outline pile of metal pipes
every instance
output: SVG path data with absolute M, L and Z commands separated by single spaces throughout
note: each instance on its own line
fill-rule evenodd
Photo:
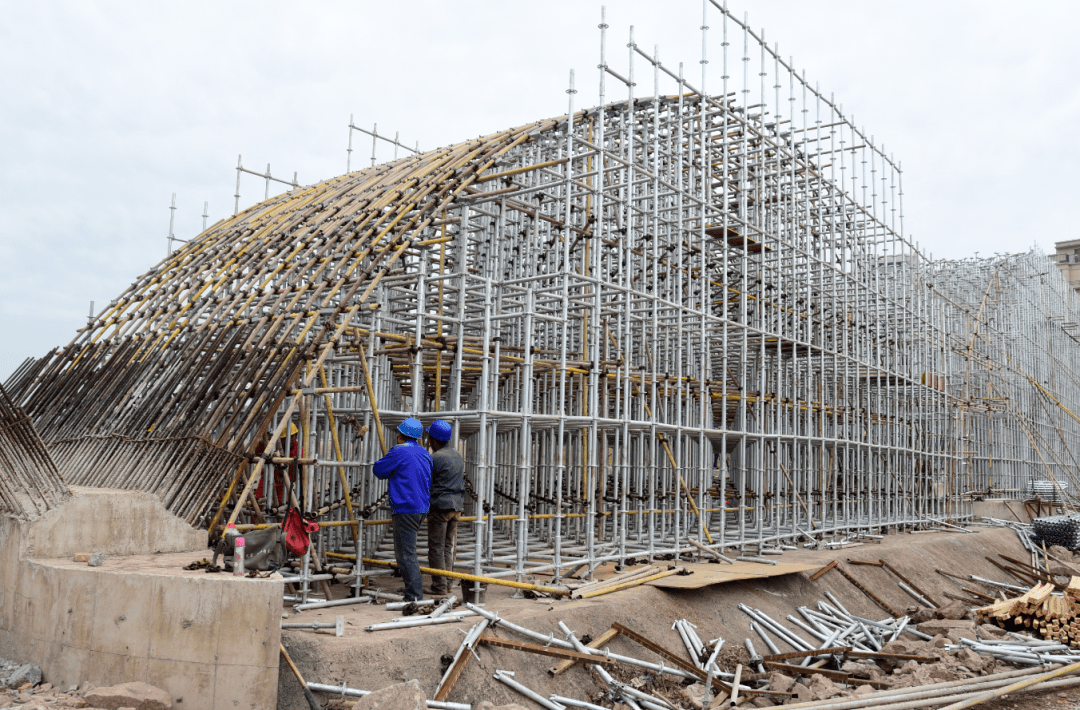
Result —
M 768 689 L 768 682 L 764 680 L 754 681 L 754 687 L 740 683 L 738 669 L 735 674 L 722 673 L 714 662 L 723 645 L 722 638 L 710 642 L 709 656 L 703 661 L 688 665 L 682 662 L 683 667 L 665 664 L 663 658 L 658 664 L 612 652 L 608 649 L 584 645 L 564 622 L 557 622 L 563 638 L 550 634 L 543 634 L 502 619 L 497 613 L 467 604 L 468 608 L 477 612 L 492 626 L 498 626 L 548 646 L 575 651 L 580 654 L 611 660 L 655 673 L 671 675 L 675 677 L 703 682 L 709 698 L 716 678 L 731 678 L 732 682 L 725 686 L 735 697 L 740 692 L 759 692 Z M 615 680 L 602 665 L 584 660 L 587 666 L 598 673 L 608 687 L 609 700 L 624 703 L 631 708 L 650 710 L 671 710 L 676 707 L 669 701 Z M 594 704 L 555 694 L 546 698 L 515 680 L 511 672 L 498 670 L 495 674 L 496 679 L 551 710 L 561 710 L 566 707 L 596 708 Z M 682 619 L 675 624 L 686 644 L 702 644 L 691 626 Z M 677 659 L 661 649 L 655 648 L 671 662 Z M 701 672 L 692 673 L 686 670 L 696 668 Z M 623 633 L 631 633 L 628 629 L 622 628 Z
M 715 671 L 717 676 L 722 676 L 723 674 L 714 662 L 707 667 L 707 660 L 711 654 L 720 650 L 726 642 L 721 638 L 713 639 L 706 644 L 701 640 L 696 631 L 697 626 L 685 619 L 675 621 L 671 629 L 677 631 L 686 648 L 689 655 L 697 667 L 711 672 Z
M 439 601 L 432 600 L 431 604 L 434 608 L 428 614 L 419 614 L 402 617 L 366 626 L 364 630 L 370 632 L 385 630 L 455 623 L 466 617 L 476 616 L 476 612 L 468 609 L 454 611 L 453 607 L 457 602 L 457 597 L 453 595 Z M 412 602 L 407 604 L 421 606 L 421 602 Z M 392 605 L 387 605 L 388 609 Z
M 341 697 L 366 697 L 374 691 L 351 688 L 345 683 L 339 685 L 309 682 L 306 687 L 311 690 L 337 695 Z M 433 710 L 472 710 L 472 705 L 467 703 L 459 703 L 431 700 L 427 700 L 425 705 Z
M 1080 685 L 1080 677 L 1072 675 L 1080 671 L 1080 662 L 1064 666 L 1051 666 L 1047 668 L 1030 668 L 1008 671 L 976 678 L 868 693 L 857 698 L 838 698 L 820 701 L 772 706 L 786 710 L 858 710 L 864 708 L 873 708 L 877 710 L 915 710 L 919 708 L 937 708 L 941 710 L 960 710 L 999 697 L 1029 690 L 1035 691 Z
M 970 648 L 978 653 L 991 656 L 1020 666 L 1046 666 L 1056 663 L 1074 663 L 1080 661 L 1080 652 L 1062 643 L 1033 638 L 1010 632 L 1010 639 L 983 640 L 979 641 L 963 638 L 960 645 L 947 645 L 945 650 L 958 650 L 964 648 Z
M 808 651 L 845 646 L 849 646 L 862 651 L 881 651 L 885 644 L 896 639 L 905 631 L 922 639 L 932 638 L 909 627 L 909 617 L 891 618 L 877 621 L 857 616 L 847 611 L 835 596 L 827 592 L 830 602 L 819 601 L 817 611 L 798 606 L 797 610 L 803 619 L 787 614 L 786 619 L 814 639 L 812 643 L 763 612 L 740 603 L 739 608 L 752 619 L 751 627 L 761 638 L 774 655 L 782 654 L 770 634 L 774 635 L 797 651 Z M 806 666 L 814 656 L 807 656 L 801 663 Z

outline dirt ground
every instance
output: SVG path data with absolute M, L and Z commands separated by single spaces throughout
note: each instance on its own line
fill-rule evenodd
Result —
M 1060 710 L 1080 707 L 1080 686 L 1075 687 L 1007 696 L 983 704 L 977 707 L 987 710 Z
M 732 647 L 740 647 L 750 634 L 748 617 L 737 609 L 739 602 L 761 609 L 779 621 L 802 605 L 814 607 L 830 590 L 853 614 L 880 619 L 889 615 L 833 569 L 815 582 L 807 572 L 762 580 L 719 584 L 696 590 L 663 590 L 646 585 L 586 600 L 514 599 L 510 588 L 489 586 L 486 608 L 535 631 L 560 635 L 556 622 L 562 620 L 580 636 L 597 636 L 617 621 L 685 658 L 685 650 L 672 623 L 684 617 L 696 625 L 701 639 L 725 638 Z M 295 614 L 287 605 L 288 621 L 333 621 L 337 615 L 345 615 L 346 635 L 340 639 L 331 632 L 283 631 L 283 642 L 307 681 L 374 690 L 415 678 L 429 695 L 433 694 L 443 672 L 443 656 L 452 656 L 477 617 L 439 626 L 365 633 L 364 626 L 403 615 L 378 605 L 357 605 Z M 1000 553 L 1019 558 L 1026 555 L 1013 530 L 975 527 L 972 533 L 897 534 L 854 548 L 831 551 L 787 551 L 778 561 L 822 565 L 832 560 L 885 560 L 944 605 L 944 592 L 959 594 L 959 585 L 934 571 L 940 569 L 959 575 L 974 574 L 1005 582 L 1004 575 L 984 558 Z M 455 702 L 535 705 L 492 677 L 496 669 L 515 671 L 517 680 L 544 696 L 554 693 L 586 700 L 600 687 L 581 665 L 554 679 L 546 672 L 556 659 L 500 648 L 481 646 L 448 699 Z M 846 570 L 900 612 L 915 605 L 890 574 L 879 567 L 846 565 Z M 1080 698 L 1079 686 L 1040 694 L 1023 694 L 982 706 L 993 709 L 1073 707 Z M 306 708 L 298 683 L 285 667 L 279 675 L 279 708 Z M 651 652 L 620 636 L 610 644 L 611 651 L 653 661 L 658 660 Z M 401 591 L 401 580 L 382 576 L 377 580 L 388 591 Z M 498 635 L 524 641 L 513 632 L 498 631 Z M 758 637 L 753 637 L 759 652 L 767 653 Z M 778 641 L 781 652 L 793 650 Z M 347 588 L 335 587 L 343 597 Z

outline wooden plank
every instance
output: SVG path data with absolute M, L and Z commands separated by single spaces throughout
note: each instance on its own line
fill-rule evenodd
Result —
M 918 593 L 925 599 L 930 602 L 936 607 L 940 606 L 932 596 L 927 593 L 913 582 L 907 578 L 894 567 L 884 560 L 879 560 L 881 566 L 898 578 Z
M 463 671 L 472 654 L 469 648 L 465 650 L 459 655 L 449 673 L 445 682 L 439 687 L 435 696 L 434 700 L 442 702 L 446 700 Z
M 686 563 L 682 565 L 694 573 L 687 576 L 675 575 L 644 583 L 647 585 L 667 589 L 698 589 L 715 584 L 752 579 L 759 579 L 816 570 L 819 566 L 790 563 L 782 563 L 775 565 L 766 565 L 744 562 L 737 562 L 733 564 Z
M 478 643 L 558 658 L 580 661 L 586 661 L 593 664 L 606 665 L 615 665 L 617 661 L 601 655 L 591 655 L 565 649 L 501 638 L 488 635 L 480 635 Z
M 939 659 L 931 657 L 907 654 L 897 654 L 877 652 L 852 651 L 844 653 L 850 658 L 881 659 L 904 660 L 914 660 L 920 663 L 936 663 Z
M 833 560 L 815 572 L 810 576 L 810 581 L 815 581 L 832 569 L 836 567 L 838 563 L 836 560 Z
M 716 558 L 729 564 L 736 564 L 735 560 L 733 560 L 721 554 L 716 550 L 713 549 L 698 542 L 692 538 L 688 537 L 687 541 L 692 545 Z
M 619 633 L 632 640 L 673 664 L 678 668 L 691 674 L 703 681 L 707 680 L 705 672 L 673 653 L 619 623 L 615 622 L 611 627 Z M 725 683 L 720 682 L 718 688 L 726 691 L 730 689 Z M 714 679 L 715 683 L 720 679 Z
M 873 601 L 895 618 L 899 618 L 903 615 L 893 609 L 875 594 L 866 587 L 847 572 L 843 567 L 838 565 L 837 570 L 856 587 L 865 594 Z
M 576 598 L 580 595 L 594 590 L 616 585 L 642 577 L 651 576 L 661 571 L 660 567 L 653 565 L 646 565 L 646 566 L 614 575 L 605 579 L 600 579 L 584 585 L 573 590 L 571 594 L 571 598 Z
M 616 629 L 612 628 L 605 631 L 586 645 L 588 648 L 599 649 L 617 637 L 620 632 Z M 553 676 L 557 676 L 565 672 L 578 663 L 578 659 L 565 659 L 549 670 L 549 673 Z

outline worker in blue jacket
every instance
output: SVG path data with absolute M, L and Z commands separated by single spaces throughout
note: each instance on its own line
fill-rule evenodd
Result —
M 373 473 L 378 478 L 388 480 L 390 505 L 392 513 L 395 555 L 405 586 L 405 598 L 409 601 L 417 601 L 423 598 L 422 581 L 416 550 L 417 532 L 429 508 L 432 471 L 432 457 L 419 441 L 424 433 L 424 427 L 418 419 L 408 417 L 398 428 L 397 445 L 391 448 L 373 467 Z

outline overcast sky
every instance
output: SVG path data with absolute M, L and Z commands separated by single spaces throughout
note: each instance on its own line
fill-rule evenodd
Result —
M 203 204 L 209 202 L 209 224 L 232 214 L 238 153 L 247 166 L 307 184 L 345 172 L 349 117 L 427 149 L 565 112 L 568 70 L 578 71 L 578 108 L 597 103 L 599 0 L 509 0 L 301 2 L 65 2 L 0 0 L 0 382 L 27 356 L 38 356 L 71 340 L 95 300 L 98 310 L 165 255 L 172 193 L 177 193 L 175 234 L 184 239 L 201 232 Z M 1079 2 L 728 0 L 731 11 L 748 19 L 839 103 L 904 166 L 905 230 L 938 258 L 1023 250 L 1075 237 L 1080 156 Z M 607 0 L 610 64 L 622 72 L 629 24 L 643 48 L 658 44 L 665 65 L 686 61 L 688 75 L 699 75 L 701 0 Z M 259 178 L 243 176 L 240 208 L 262 199 L 265 187 Z M 711 11 L 710 72 L 719 77 L 719 14 Z M 353 169 L 370 164 L 371 141 L 356 134 Z

